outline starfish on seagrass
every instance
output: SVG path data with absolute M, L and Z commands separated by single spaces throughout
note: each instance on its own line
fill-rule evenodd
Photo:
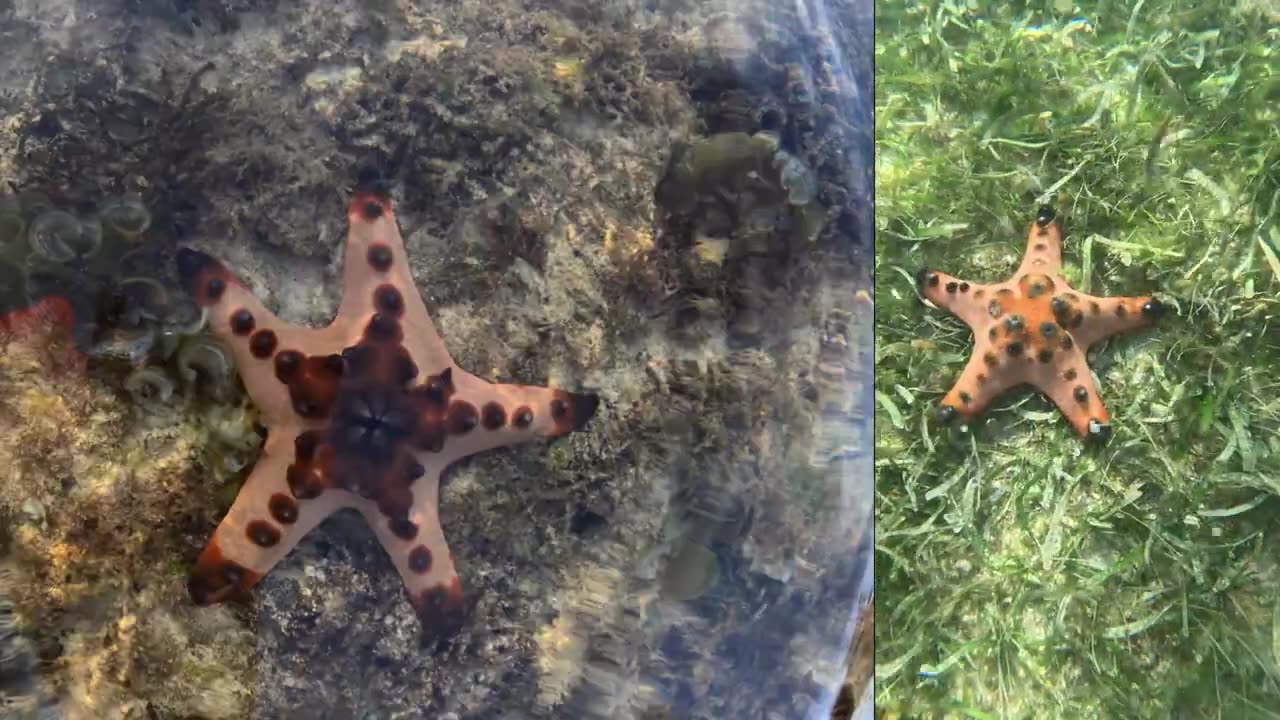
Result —
M 1061 234 L 1052 208 L 1042 206 L 1030 228 L 1025 255 L 1019 269 L 1005 282 L 987 285 L 970 283 L 927 268 L 916 274 L 918 289 L 925 299 L 961 318 L 974 331 L 975 343 L 970 360 L 952 389 L 942 400 L 937 416 L 943 424 L 960 417 L 968 421 L 983 411 L 995 397 L 1020 384 L 1032 384 L 1051 399 L 1082 436 L 1106 440 L 1110 435 L 1109 416 L 1093 382 L 1086 357 L 1090 346 L 1113 335 L 1150 324 L 1165 313 L 1165 305 L 1155 297 L 1095 297 L 1072 289 L 1061 275 Z
M 378 194 L 357 191 L 349 204 L 343 294 L 336 318 L 325 328 L 296 327 L 278 320 L 219 260 L 186 247 L 177 254 L 178 276 L 199 305 L 207 309 L 211 329 L 232 351 L 237 369 L 268 430 L 263 451 L 232 506 L 199 556 L 188 586 L 193 601 L 202 605 L 224 601 L 251 588 L 315 526 L 339 509 L 354 508 L 362 514 L 394 562 L 428 637 L 447 638 L 461 627 L 465 615 L 462 589 L 437 514 L 440 475 L 450 464 L 476 452 L 539 437 L 550 438 L 581 429 L 597 409 L 598 396 L 540 387 L 492 384 L 455 365 L 416 288 L 389 198 Z

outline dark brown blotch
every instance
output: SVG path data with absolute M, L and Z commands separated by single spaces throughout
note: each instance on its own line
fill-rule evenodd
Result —
M 946 291 L 950 294 L 955 294 L 958 288 L 958 282 L 952 281 L 947 283 L 945 287 Z
M 958 396 L 962 404 L 967 405 L 971 404 L 972 400 L 972 396 L 968 392 L 964 391 L 959 391 Z
M 270 357 L 274 352 L 277 346 L 277 338 L 275 333 L 269 329 L 262 329 L 253 333 L 250 338 L 249 345 L 250 351 L 253 356 L 262 359 Z
M 364 203 L 361 208 L 361 213 L 364 218 L 369 221 L 374 221 L 381 217 L 384 211 L 384 206 L 379 202 L 371 200 Z
M 291 464 L 286 472 L 286 479 L 292 495 L 299 500 L 309 500 L 320 496 L 323 489 L 315 475 L 315 471 L 303 465 Z
M 985 363 L 990 366 L 994 366 L 998 364 L 999 360 L 997 355 L 991 351 L 987 351 L 983 357 Z
M 1024 348 L 1021 342 L 1016 341 L 1009 343 L 1006 349 L 1009 355 L 1015 357 L 1022 355 Z
M 255 320 L 251 312 L 245 308 L 241 308 L 232 313 L 229 319 L 229 326 L 234 334 L 242 336 L 246 335 L 253 331 L 255 324 Z
M 1116 304 L 1115 311 L 1115 315 L 1119 318 L 1125 318 L 1128 314 L 1128 309 L 1124 303 L 1122 302 Z
M 1039 362 L 1047 364 L 1053 360 L 1053 351 L 1048 348 L 1043 348 L 1038 351 L 1037 356 Z
M 371 267 L 376 271 L 385 273 L 391 268 L 393 261 L 393 255 L 390 247 L 384 243 L 375 243 L 370 245 L 367 251 L 366 258 Z
M 399 322 L 393 316 L 380 312 L 375 312 L 371 318 L 366 328 L 365 337 L 371 340 L 379 342 L 399 342 L 402 338 L 402 332 Z
M 297 377 L 304 358 L 302 354 L 295 350 L 284 350 L 277 354 L 275 358 L 275 373 L 278 380 L 287 384 Z
M 374 293 L 374 305 L 379 311 L 398 318 L 402 313 L 404 309 L 403 297 L 395 286 L 388 284 L 383 284 L 376 289 Z
M 432 556 L 430 550 L 424 545 L 418 545 L 410 551 L 408 559 L 408 565 L 411 570 L 418 574 L 426 574 L 430 570 L 432 563 Z
M 447 419 L 447 429 L 450 434 L 459 435 L 466 434 L 475 428 L 479 421 L 478 412 L 472 404 L 461 400 L 450 403 Z
M 961 282 L 959 285 L 959 290 L 962 294 L 968 292 L 970 288 L 970 284 L 967 282 Z
M 1080 403 L 1086 403 L 1088 400 L 1088 393 L 1085 387 L 1081 385 L 1077 385 L 1073 390 L 1073 394 L 1076 401 Z
M 522 406 L 513 413 L 512 421 L 514 426 L 519 429 L 526 429 L 532 424 L 533 418 L 533 412 L 528 406 Z
M 506 424 L 506 411 L 498 402 L 489 402 L 484 405 L 481 411 L 481 422 L 484 428 L 488 430 L 493 431 L 500 429 Z
M 997 319 L 1003 314 L 1003 308 L 1001 303 L 997 300 L 993 299 L 988 304 L 988 313 L 993 319 Z
M 296 502 L 288 496 L 282 493 L 274 493 L 269 500 L 269 509 L 272 516 L 276 521 L 284 525 L 293 524 L 298 519 L 298 510 Z
M 246 533 L 251 542 L 261 547 L 266 548 L 272 547 L 279 542 L 281 535 L 280 530 L 268 522 L 263 520 L 256 520 L 249 523 L 246 529 Z
M 397 518 L 389 521 L 389 529 L 392 534 L 401 539 L 407 541 L 412 541 L 417 537 L 419 530 L 419 526 L 406 518 Z
M 1073 381 L 1077 378 L 1078 374 L 1075 369 L 1068 369 L 1064 374 L 1064 378 L 1068 381 Z

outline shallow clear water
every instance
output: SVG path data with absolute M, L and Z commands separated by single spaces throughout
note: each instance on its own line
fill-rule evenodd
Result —
M 0 136 L 0 454 L 0 707 L 8 718 L 822 718 L 836 705 L 871 588 L 871 3 L 682 2 L 282 3 L 70 2 L 1 4 Z M 356 322 L 339 300 L 385 275 L 401 291 L 403 343 L 417 374 L 388 396 L 362 394 L 350 353 L 364 327 L 309 336 L 288 328 Z M 430 382 L 452 366 L 458 399 L 487 398 L 489 383 L 571 390 L 574 432 L 562 435 L 533 398 L 527 438 L 515 402 L 495 419 L 487 405 L 432 416 Z M 401 433 L 423 433 L 418 480 L 383 482 Z M 309 465 L 294 437 L 309 427 L 337 461 Z M 495 423 L 516 442 L 453 458 Z M 425 411 L 413 421 L 390 410 L 420 382 Z M 288 376 L 283 352 L 298 349 L 318 362 Z M 391 243 L 390 271 L 362 248 L 370 241 Z M 464 601 L 445 594 L 454 567 Z

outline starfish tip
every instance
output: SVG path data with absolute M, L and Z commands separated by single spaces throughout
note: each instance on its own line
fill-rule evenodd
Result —
M 179 278 L 185 283 L 189 283 L 208 268 L 215 266 L 217 262 L 208 254 L 188 247 L 184 247 L 177 250 L 176 261 Z
M 1168 310 L 1168 306 L 1156 297 L 1152 297 L 1143 304 L 1141 310 L 1143 316 L 1148 319 L 1153 321 L 1158 320 L 1164 316 Z
M 361 190 L 353 193 L 348 210 L 349 217 L 357 217 L 367 222 L 372 222 L 392 212 L 391 202 L 388 195 L 371 190 Z
M 425 643 L 443 643 L 457 634 L 465 623 L 467 612 L 465 599 L 459 579 L 455 576 L 452 580 L 427 589 L 411 598 L 412 604 L 420 621 L 423 631 L 422 638 Z
M 1042 206 L 1038 209 L 1035 223 L 1041 227 L 1045 227 L 1055 220 L 1056 214 L 1053 208 L 1046 205 L 1047 206 Z

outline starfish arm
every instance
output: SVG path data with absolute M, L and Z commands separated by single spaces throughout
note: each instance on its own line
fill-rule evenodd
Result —
M 976 344 L 974 353 L 952 388 L 941 401 L 939 411 L 941 420 L 947 421 L 957 416 L 968 422 L 985 410 L 995 398 L 1023 381 L 1016 373 L 1000 372 L 999 359 L 987 342 L 983 341 Z
M 1164 314 L 1165 306 L 1160 300 L 1152 296 L 1126 297 L 1099 297 L 1082 294 L 1077 307 L 1080 313 L 1079 326 L 1070 331 L 1077 344 L 1085 348 L 1114 335 L 1130 331 L 1152 324 Z
M 992 286 L 970 283 L 945 273 L 929 269 L 918 271 L 916 278 L 918 292 L 933 304 L 955 315 L 976 330 L 983 322 L 988 313 L 987 304 L 994 294 Z
M 313 528 L 335 511 L 352 505 L 355 497 L 341 490 L 319 490 L 318 486 L 289 481 L 299 475 L 290 468 L 295 465 L 297 430 L 276 427 L 270 433 L 261 455 L 229 510 L 200 554 L 188 584 L 189 595 L 196 604 L 206 605 L 230 599 L 251 588 Z
M 1062 268 L 1061 253 L 1061 231 L 1054 219 L 1054 214 L 1051 208 L 1042 207 L 1029 229 L 1026 249 L 1023 260 L 1015 277 L 1030 273 L 1054 276 L 1058 274 Z
M 366 192 L 354 194 L 347 213 L 349 228 L 344 257 L 344 289 L 338 315 L 355 327 L 365 328 L 378 313 L 398 317 L 405 337 L 409 338 L 414 358 L 426 371 L 436 372 L 452 363 L 444 342 L 431 322 L 428 310 L 416 286 L 395 215 L 389 197 Z
M 438 457 L 423 453 L 419 459 L 433 468 L 414 484 L 412 505 L 404 521 L 392 520 L 372 503 L 362 503 L 360 509 L 400 574 L 407 594 L 423 626 L 424 637 L 438 641 L 447 639 L 459 630 L 465 621 L 465 602 L 461 584 L 438 517 L 438 492 L 440 471 L 443 467 Z
M 1034 379 L 1034 384 L 1050 398 L 1080 435 L 1084 437 L 1096 436 L 1104 439 L 1110 434 L 1109 415 L 1095 384 L 1083 351 L 1078 350 L 1071 353 L 1057 364 L 1050 375 Z
M 491 383 L 456 367 L 451 372 L 456 392 L 449 404 L 446 421 L 449 437 L 444 448 L 445 457 L 451 462 L 485 450 L 541 438 L 553 438 L 582 429 L 595 413 L 599 403 L 598 395 L 591 393 L 578 393 L 546 387 Z
M 250 396 L 269 424 L 299 422 L 299 415 L 311 415 L 303 401 L 310 402 L 305 393 L 300 394 L 282 379 L 279 358 L 285 350 L 311 346 L 339 345 L 341 328 L 335 325 L 319 330 L 288 325 L 279 319 L 232 273 L 221 262 L 202 252 L 187 248 L 178 250 L 177 261 L 179 278 L 198 305 L 207 310 L 209 329 L 232 353 L 237 370 Z M 306 380 L 305 372 L 296 379 Z

